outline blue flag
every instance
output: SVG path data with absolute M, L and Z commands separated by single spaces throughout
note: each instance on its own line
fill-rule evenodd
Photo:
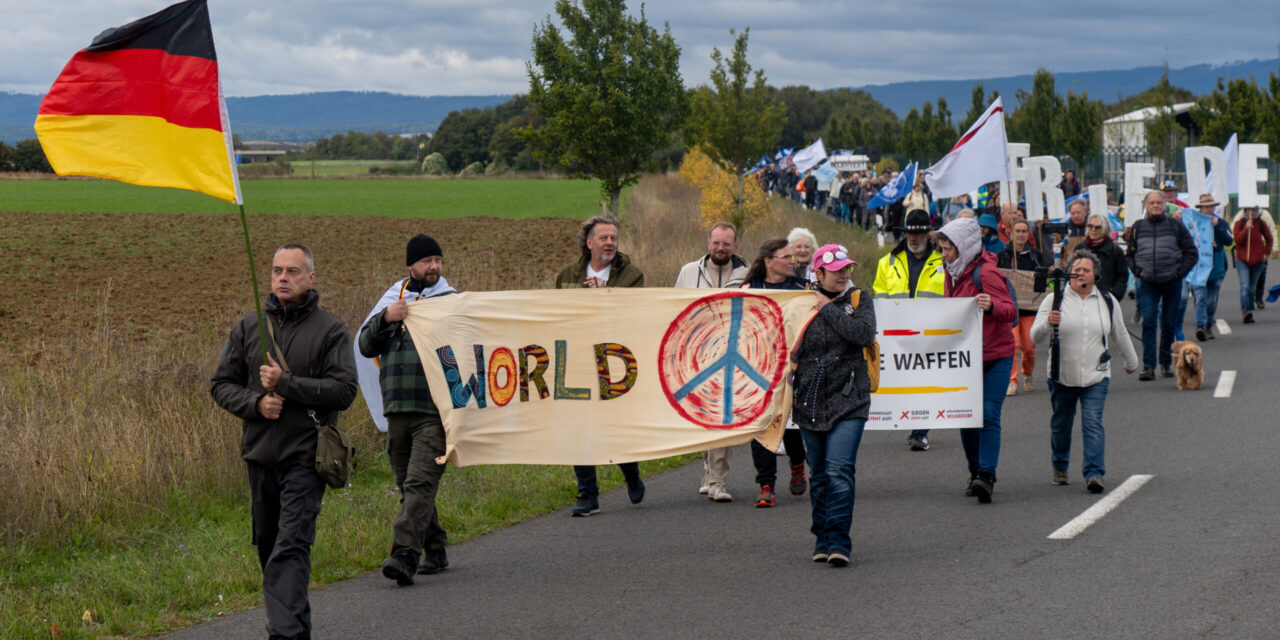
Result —
M 1186 277 L 1187 283 L 1196 286 L 1205 286 L 1213 265 L 1213 235 L 1212 216 L 1207 216 L 1194 209 L 1184 208 L 1181 215 L 1182 222 L 1187 228 L 1194 240 L 1197 248 L 1198 260 L 1196 264 Z
M 914 187 L 917 166 L 917 162 L 912 162 L 897 176 L 880 190 L 866 205 L 867 210 L 889 205 L 905 197 Z
M 775 156 L 775 160 L 780 160 L 792 154 L 794 150 L 794 146 L 789 148 L 784 148 L 778 151 Z

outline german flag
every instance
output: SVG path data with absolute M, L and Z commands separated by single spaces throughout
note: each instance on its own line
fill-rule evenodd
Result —
M 54 170 L 60 175 L 94 176 L 140 185 L 192 189 L 239 205 L 242 201 L 234 160 L 229 122 L 221 91 L 207 0 L 188 0 L 126 25 L 104 31 L 69 61 L 42 101 L 34 129 Z

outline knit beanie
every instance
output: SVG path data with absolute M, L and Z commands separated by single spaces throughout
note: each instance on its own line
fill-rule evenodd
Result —
M 434 256 L 438 256 L 443 257 L 441 248 L 437 241 L 431 237 L 424 234 L 419 234 L 411 239 L 408 243 L 406 250 L 406 266 L 410 266 L 424 258 Z

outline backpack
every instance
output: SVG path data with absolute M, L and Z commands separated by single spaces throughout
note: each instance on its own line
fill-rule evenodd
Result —
M 971 272 L 974 283 L 979 293 L 983 293 L 983 287 L 980 275 L 981 271 L 982 263 L 978 262 L 975 267 Z M 1003 272 L 999 272 L 1004 281 L 1016 311 L 1018 307 L 1018 301 L 1016 292 L 1008 278 Z M 1015 317 L 1011 324 L 1016 328 L 1019 324 L 1020 317 L 1015 313 Z
M 869 390 L 873 393 L 877 391 L 879 387 L 880 377 L 880 363 L 881 359 L 880 346 L 877 339 L 873 339 L 872 345 L 863 348 L 863 356 L 867 363 L 868 374 L 870 385 Z M 850 300 L 851 306 L 855 309 L 859 306 L 861 290 L 856 288 L 851 294 Z

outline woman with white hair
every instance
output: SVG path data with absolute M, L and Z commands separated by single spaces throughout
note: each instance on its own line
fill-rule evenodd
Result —
M 806 228 L 797 227 L 792 229 L 787 238 L 788 246 L 793 249 L 795 262 L 794 271 L 795 276 L 810 282 L 815 281 L 809 268 L 814 252 L 819 245 L 814 234 Z
M 977 220 L 959 218 L 943 226 L 937 233 L 937 244 L 945 266 L 945 296 L 949 298 L 973 297 L 983 314 L 983 427 L 960 429 L 960 435 L 970 474 L 969 485 L 965 495 L 977 497 L 980 503 L 990 503 L 994 487 L 1001 440 L 1001 414 L 1015 349 L 1011 324 L 1018 316 L 1005 278 L 998 268 L 995 254 L 983 250 Z

